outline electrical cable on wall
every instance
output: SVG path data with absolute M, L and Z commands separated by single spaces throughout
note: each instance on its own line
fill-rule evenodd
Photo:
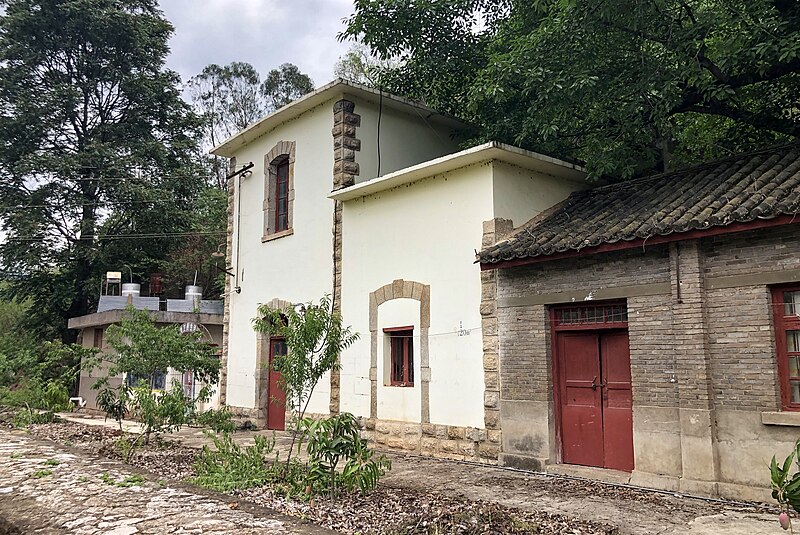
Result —
M 381 176 L 381 154 L 380 137 L 381 125 L 383 106 L 383 92 L 381 87 L 379 87 L 379 105 L 377 127 L 376 143 L 377 147 L 377 171 L 376 176 L 379 177 Z

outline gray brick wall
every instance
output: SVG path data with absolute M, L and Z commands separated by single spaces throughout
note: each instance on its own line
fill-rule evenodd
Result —
M 509 297 L 520 297 L 532 294 L 564 292 L 579 289 L 591 290 L 603 287 L 622 286 L 669 281 L 669 248 L 663 244 L 647 248 L 643 253 L 641 249 L 589 256 L 582 258 L 567 259 L 502 270 L 499 275 L 498 298 Z
M 635 297 L 627 299 L 629 318 L 629 336 L 634 404 L 641 405 L 667 407 L 672 407 L 678 405 L 678 388 L 676 383 L 670 381 L 677 372 L 675 354 L 673 320 L 671 303 L 672 299 L 670 295 Z
M 578 290 L 590 291 L 613 286 L 618 287 L 669 281 L 669 250 L 667 246 L 654 246 L 644 250 L 628 251 L 590 257 L 542 263 L 499 271 L 497 293 L 499 297 L 523 297 L 533 294 L 548 294 Z M 541 305 L 498 308 L 501 399 L 528 401 L 549 401 L 552 397 L 551 346 L 549 307 Z M 633 392 L 637 403 L 668 406 L 673 405 L 676 399 L 676 389 L 664 371 L 674 369 L 674 360 L 671 353 L 673 337 L 669 296 L 637 298 L 628 302 L 635 309 L 630 321 L 632 372 L 638 388 Z M 649 331 L 650 336 L 633 335 Z
M 705 289 L 709 278 L 749 275 L 800 268 L 800 236 L 795 225 L 784 228 L 755 231 L 694 241 L 681 242 L 678 253 L 665 245 L 536 264 L 529 266 L 499 270 L 497 290 L 498 299 L 522 297 L 665 282 L 671 282 L 672 294 L 627 298 L 634 402 L 639 405 L 740 410 L 776 410 L 780 407 L 769 286 L 757 280 L 732 288 Z M 546 304 L 498 308 L 501 399 L 544 401 L 552 397 L 549 308 Z M 680 265 L 680 294 L 677 293 L 677 261 Z M 673 372 L 678 382 L 671 382 Z
M 779 393 L 774 335 L 770 313 L 770 298 L 766 286 L 731 288 L 707 291 L 709 340 L 714 398 L 717 408 L 737 410 L 779 410 Z
M 800 268 L 800 229 L 796 224 L 770 229 L 745 232 L 732 235 L 707 238 L 702 241 L 705 257 L 704 264 L 706 276 L 725 276 L 774 271 Z
M 498 323 L 503 326 L 503 334 L 499 341 L 500 371 L 501 399 L 535 401 L 546 401 L 552 397 L 550 355 L 550 333 L 546 322 L 549 317 L 542 305 L 498 309 Z

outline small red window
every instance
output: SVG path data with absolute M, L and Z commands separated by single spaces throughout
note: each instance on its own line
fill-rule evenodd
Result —
M 772 293 L 779 376 L 781 384 L 781 390 L 782 406 L 784 410 L 800 410 L 800 285 L 791 287 L 773 288 Z
M 288 230 L 288 213 L 289 191 L 289 160 L 284 158 L 277 166 L 277 174 L 275 196 L 275 231 L 278 232 Z
M 413 386 L 414 382 L 413 337 L 413 327 L 387 328 L 383 331 L 389 336 L 390 354 L 390 384 L 393 386 Z

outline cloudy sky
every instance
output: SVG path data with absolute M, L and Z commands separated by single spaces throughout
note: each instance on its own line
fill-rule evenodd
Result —
M 170 43 L 172 51 L 167 65 L 180 73 L 183 81 L 200 72 L 209 63 L 227 64 L 233 61 L 243 61 L 251 63 L 263 77 L 270 70 L 285 62 L 293 63 L 312 78 L 318 87 L 333 79 L 333 68 L 336 61 L 348 49 L 348 43 L 338 43 L 336 36 L 344 27 L 341 20 L 352 13 L 352 0 L 159 0 L 166 17 L 176 28 Z

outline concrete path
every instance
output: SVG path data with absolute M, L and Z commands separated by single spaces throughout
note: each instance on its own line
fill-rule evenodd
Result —
M 64 446 L 34 438 L 23 431 L 0 430 L 0 535 L 39 533 L 54 534 L 96 534 L 115 535 L 152 534 L 302 534 L 306 535 L 332 533 L 321 528 L 224 495 L 173 482 L 157 481 L 154 476 L 118 462 L 73 451 Z

